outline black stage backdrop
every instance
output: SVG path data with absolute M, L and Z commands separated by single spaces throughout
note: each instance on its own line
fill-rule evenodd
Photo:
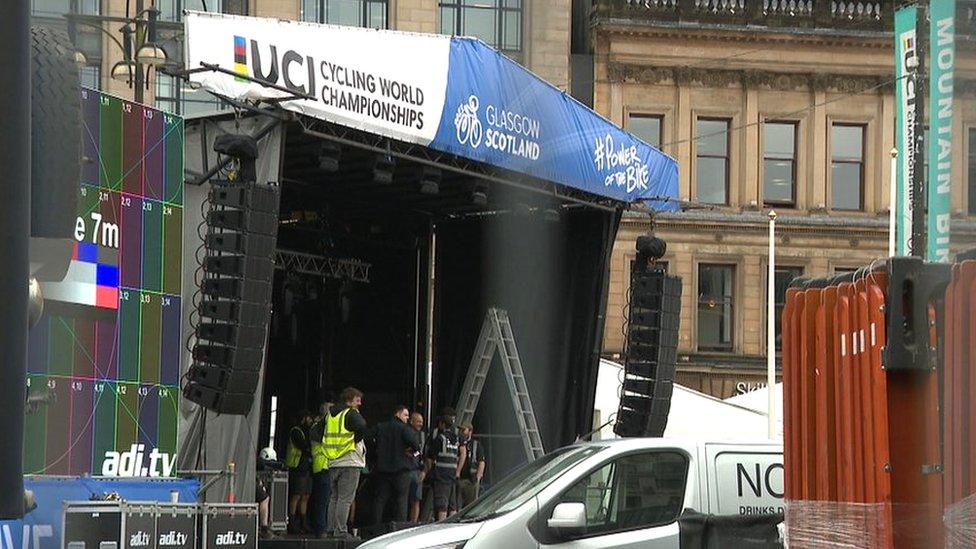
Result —
M 548 221 L 537 215 L 504 215 L 495 217 L 448 222 L 437 224 L 435 314 L 434 404 L 438 408 L 456 403 L 488 307 L 497 306 L 509 312 L 533 405 L 547 452 L 571 442 L 592 428 L 593 401 L 602 342 L 610 256 L 620 217 L 620 213 L 581 209 L 563 212 L 560 221 Z M 488 482 L 496 481 L 526 460 L 515 423 L 511 399 L 496 356 L 474 422 L 476 434 L 492 433 L 483 439 L 488 452 Z

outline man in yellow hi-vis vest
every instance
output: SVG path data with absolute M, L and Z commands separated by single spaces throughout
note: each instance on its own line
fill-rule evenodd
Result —
M 362 403 L 363 392 L 349 386 L 341 392 L 339 400 L 343 407 L 332 412 L 327 419 L 323 445 L 329 468 L 331 494 L 328 509 L 327 529 L 330 537 L 351 540 L 356 538 L 349 534 L 347 526 L 351 506 L 355 498 L 361 470 L 365 465 L 365 446 L 363 440 L 367 433 L 367 423 L 358 410 Z
M 323 443 L 327 420 L 332 406 L 332 402 L 325 402 L 320 406 L 319 417 L 310 430 L 310 442 L 312 458 L 312 494 L 310 504 L 310 512 L 313 531 L 316 537 L 322 537 L 327 530 L 327 514 L 330 492 L 330 483 L 327 460 Z

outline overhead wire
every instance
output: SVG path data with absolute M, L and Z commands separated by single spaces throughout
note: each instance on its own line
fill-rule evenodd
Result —
M 816 108 L 825 106 L 879 89 L 899 81 L 909 76 L 908 74 L 892 78 L 856 91 L 840 94 L 825 101 L 811 104 L 803 108 L 781 114 L 777 114 L 777 118 L 788 118 L 811 111 Z M 763 124 L 762 120 L 742 124 L 723 130 L 702 134 L 686 139 L 677 140 L 662 144 L 661 148 L 669 146 L 677 145 L 694 142 L 705 138 L 723 135 L 736 131 Z

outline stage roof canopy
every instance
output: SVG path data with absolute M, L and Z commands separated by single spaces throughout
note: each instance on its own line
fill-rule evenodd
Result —
M 621 202 L 647 202 L 660 211 L 677 209 L 677 164 L 672 158 L 623 130 L 495 50 L 475 39 L 194 12 L 186 15 L 186 64 L 191 82 L 227 99 L 278 103 L 283 109 L 357 130 L 420 146 Z

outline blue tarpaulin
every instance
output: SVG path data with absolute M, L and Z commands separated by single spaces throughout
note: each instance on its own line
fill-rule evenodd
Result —
M 455 37 L 451 39 L 446 99 L 439 129 L 430 147 L 514 171 L 527 174 L 598 195 L 629 202 L 661 197 L 676 198 L 678 194 L 677 165 L 673 159 L 628 133 L 479 40 Z M 674 209 L 675 203 L 666 203 L 658 209 Z
M 93 498 L 103 499 L 108 493 L 116 493 L 123 499 L 129 501 L 156 501 L 169 502 L 171 490 L 179 491 L 179 502 L 192 503 L 197 502 L 198 481 L 178 479 L 115 479 L 84 477 L 78 478 L 54 478 L 34 477 L 25 479 L 25 487 L 34 492 L 38 507 L 22 520 L 14 521 L 0 521 L 0 549 L 59 549 L 61 545 L 61 533 L 63 501 L 87 501 Z

